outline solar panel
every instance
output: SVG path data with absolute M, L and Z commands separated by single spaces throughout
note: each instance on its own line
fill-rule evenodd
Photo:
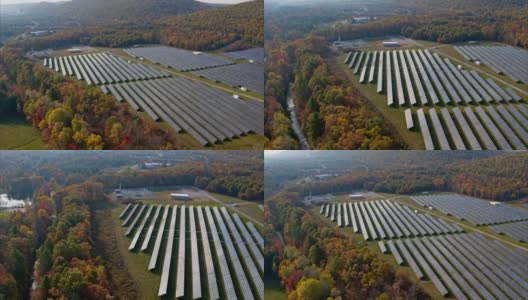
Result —
M 440 146 L 441 151 L 442 150 L 451 150 L 451 148 L 448 141 L 444 131 L 441 123 L 435 109 L 431 108 L 429 111 L 429 115 L 431 119 L 436 136 Z
M 403 260 L 401 257 L 399 252 L 392 241 L 393 240 L 389 240 L 387 243 L 389 247 L 390 251 L 394 257 L 398 265 L 402 265 L 404 261 Z
M 209 238 L 207 234 L 208 230 L 207 230 L 201 206 L 197 207 L 197 212 L 199 224 L 201 241 L 204 254 L 204 258 L 206 269 L 207 277 L 207 281 L 209 289 L 209 293 L 210 299 L 215 300 L 220 298 L 218 287 L 216 280 L 215 268 L 211 251 L 209 243 Z
M 240 285 L 244 298 L 249 299 L 254 299 L 249 283 L 248 279 L 243 269 L 242 264 L 235 248 L 232 241 L 230 233 L 227 229 L 223 219 L 218 208 L 214 206 L 213 211 L 221 230 L 225 245 L 231 258 L 231 261 Z M 231 219 L 227 219 L 229 216 L 226 217 L 226 222 L 229 226 Z M 234 232 L 230 226 L 232 235 Z M 234 237 L 236 243 L 238 240 Z M 241 243 L 241 247 L 245 246 Z M 253 274 L 250 269 L 250 274 Z
M 144 239 L 141 247 L 141 251 L 143 251 L 147 250 L 149 244 L 158 218 L 161 210 L 162 210 L 162 205 L 159 205 L 156 209 L 155 213 L 152 219 Z
M 165 208 L 163 216 L 160 224 L 157 231 L 156 239 L 152 254 L 150 258 L 149 263 L 148 270 L 151 271 L 155 269 L 156 267 L 157 261 L 162 240 L 164 231 L 166 226 L 166 222 L 170 208 L 169 204 Z
M 414 124 L 412 116 L 412 112 L 411 109 L 407 109 L 404 111 L 406 122 L 406 126 L 408 130 L 412 130 L 414 128 Z
M 129 203 L 122 212 L 119 217 L 121 219 L 125 216 L 132 204 L 130 203 Z
M 412 84 L 412 81 L 409 73 L 409 69 L 403 53 L 404 52 L 400 50 L 399 52 L 398 50 L 399 57 L 401 61 L 404 76 L 406 87 L 408 98 L 409 96 L 410 105 L 417 105 L 417 101 L 416 98 Z
M 377 83 L 377 93 L 379 94 L 383 92 L 383 74 L 384 58 L 385 54 L 384 51 L 381 51 L 379 57 L 379 63 L 377 71 L 378 72 Z
M 199 257 L 198 244 L 196 229 L 194 210 L 194 206 L 189 206 L 189 222 L 190 226 L 191 248 L 192 274 L 192 291 L 193 299 L 198 299 L 202 298 L 201 286 L 200 267 Z M 184 234 L 183 234 L 185 239 L 185 232 Z M 180 231 L 181 234 L 181 228 Z
M 412 269 L 417 277 L 421 280 L 424 276 L 414 259 L 409 252 L 403 243 L 402 240 L 397 240 L 396 242 L 401 253 L 405 259 L 405 260 L 409 265 Z
M 257 242 L 262 250 L 264 249 L 264 241 L 262 237 L 255 227 L 251 222 L 246 222 L 247 227 L 248 227 L 252 234 L 254 238 Z
M 240 234 L 243 238 L 249 249 L 251 253 L 256 259 L 259 268 L 262 273 L 264 270 L 264 258 L 262 254 L 258 248 L 256 243 L 253 240 L 249 232 L 240 218 L 237 214 L 233 214 L 232 216 L 239 230 Z
M 178 256 L 177 265 L 176 288 L 175 297 L 178 298 L 183 297 L 185 293 L 185 267 L 186 245 L 186 206 L 182 206 L 180 210 L 180 218 L 179 237 Z M 193 292 L 194 290 L 194 280 L 195 282 L 194 274 L 193 270 Z M 193 252 L 192 256 L 196 256 Z M 171 251 L 167 253 L 173 253 Z
M 461 135 L 460 135 L 456 126 L 447 108 L 441 108 L 441 113 L 452 140 L 454 142 L 456 150 L 466 150 L 466 148 L 462 139 Z
M 416 86 L 420 100 L 420 102 L 424 105 L 426 105 L 428 101 L 427 96 L 425 92 L 421 82 L 416 68 L 413 60 L 408 50 L 405 50 L 405 56 L 407 60 L 407 63 L 410 67 L 413 80 L 414 86 Z M 411 83 L 411 87 L 412 89 L 412 85 Z
M 401 107 L 401 105 L 405 105 L 406 101 L 405 98 L 404 93 L 401 76 L 401 71 L 398 59 L 397 53 L 396 51 L 392 51 L 392 55 L 394 66 L 394 71 L 396 79 L 396 83 L 397 95 L 398 103 Z
M 391 51 L 387 51 L 386 54 L 386 77 L 387 91 L 387 102 L 388 106 L 392 106 L 394 103 L 393 93 L 392 82 L 392 71 L 390 55 Z
M 216 251 L 216 255 L 218 259 L 219 264 L 223 283 L 226 295 L 228 299 L 236 299 L 237 297 L 235 289 L 229 269 L 227 261 L 217 229 L 210 208 L 206 206 L 205 210 L 207 217 L 213 240 L 214 246 L 214 250 Z M 219 224 L 223 225 L 223 221 L 221 224 L 219 220 Z M 243 274 L 238 273 L 243 276 Z
M 122 224 L 123 227 L 127 227 L 129 222 L 136 211 L 139 205 L 140 204 L 136 204 L 132 207 L 132 211 L 128 215 Z
M 163 296 L 167 294 L 168 283 L 172 256 L 175 230 L 176 222 L 177 206 L 173 206 L 171 215 L 171 219 L 167 241 L 165 254 L 163 262 L 161 279 L 158 294 L 158 296 Z
M 142 221 L 138 229 L 137 229 L 133 239 L 130 245 L 129 246 L 129 250 L 133 250 L 135 248 L 141 234 L 145 225 L 149 218 L 151 213 L 152 209 L 153 206 L 148 206 L 148 209 L 145 215 L 142 219 Z

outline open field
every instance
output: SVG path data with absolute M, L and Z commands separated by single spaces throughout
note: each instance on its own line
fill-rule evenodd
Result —
M 37 129 L 33 128 L 27 121 L 17 118 L 3 118 L 0 121 L 0 148 L 10 150 L 31 150 L 42 149 L 44 148 L 44 144 Z
M 271 277 L 269 276 L 265 276 L 264 280 L 265 286 L 265 300 L 287 300 L 287 296 L 286 292 L 282 286 L 280 284 L 279 280 Z

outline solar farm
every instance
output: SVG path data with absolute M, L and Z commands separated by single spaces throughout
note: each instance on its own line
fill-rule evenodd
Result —
M 466 221 L 477 226 L 486 226 L 494 232 L 498 234 L 509 236 L 514 240 L 521 242 L 528 242 L 528 210 L 517 208 L 494 202 L 490 202 L 482 199 L 456 194 L 435 194 L 431 195 L 410 196 L 419 206 L 428 207 L 438 210 L 447 215 L 452 216 L 462 221 Z
M 489 226 L 490 229 L 497 233 L 509 236 L 517 241 L 524 242 L 528 243 L 528 221 L 522 221 L 520 222 L 516 222 L 497 225 Z
M 467 70 L 444 57 L 425 49 L 406 49 L 390 51 L 356 51 L 347 53 L 344 62 L 362 85 L 375 86 L 377 94 L 385 95 L 387 105 L 391 110 L 407 107 L 402 114 L 407 130 L 420 132 L 425 150 L 494 150 L 498 149 L 507 150 L 515 149 L 524 151 L 528 146 L 528 107 L 523 103 L 528 97 L 527 92 L 510 87 L 502 87 L 493 78 L 488 78 L 474 70 Z M 518 50 L 510 47 L 512 52 Z
M 126 101 L 134 110 L 143 112 L 155 121 L 163 121 L 177 133 L 188 133 L 199 145 L 206 146 L 225 143 L 254 133 L 264 135 L 263 120 L 263 102 L 249 97 L 242 99 L 235 89 L 240 89 L 263 94 L 264 86 L 264 71 L 262 66 L 248 63 L 235 63 L 232 59 L 168 47 L 129 48 L 124 51 L 135 57 L 145 58 L 163 66 L 183 70 L 196 70 L 197 79 L 170 73 L 168 69 L 131 61 L 117 55 L 106 52 L 57 57 L 45 58 L 43 63 L 47 67 L 66 76 L 73 76 L 91 85 L 96 85 L 106 94 L 112 95 L 120 102 Z M 233 91 L 206 83 L 197 77 L 201 77 L 230 85 Z
M 111 94 L 121 101 L 126 101 L 136 110 L 142 110 L 155 120 L 163 120 L 167 123 L 177 132 L 187 132 L 203 145 L 214 144 L 253 132 L 263 134 L 263 124 L 262 117 L 263 103 L 255 100 L 246 101 L 232 97 L 225 93 L 202 83 L 181 77 L 173 77 L 142 82 L 131 82 L 120 84 L 102 86 L 103 91 Z
M 383 254 L 390 254 L 397 265 L 409 267 L 419 281 L 431 283 L 442 297 L 454 297 L 460 299 L 525 299 L 528 295 L 528 252 L 518 249 L 509 247 L 504 243 L 495 239 L 490 239 L 479 233 L 471 233 L 455 223 L 434 217 L 428 213 L 423 213 L 391 200 L 374 200 L 372 201 L 358 201 L 347 203 L 329 203 L 320 206 L 320 214 L 336 223 L 338 227 L 350 227 L 354 233 L 361 234 L 365 241 L 372 241 Z
M 454 48 L 468 61 L 479 62 L 489 66 L 492 70 L 498 74 L 504 74 L 514 81 L 519 82 L 528 83 L 528 51 L 508 46 L 455 46 Z
M 126 231 L 125 235 L 130 241 L 128 249 L 131 255 L 137 255 L 139 251 L 150 254 L 148 262 L 144 267 L 145 272 L 160 273 L 159 285 L 157 295 L 162 298 L 203 299 L 264 299 L 264 287 L 263 280 L 264 260 L 263 255 L 264 243 L 263 238 L 252 223 L 243 221 L 237 214 L 230 214 L 225 207 L 135 204 L 129 203 L 119 216 Z

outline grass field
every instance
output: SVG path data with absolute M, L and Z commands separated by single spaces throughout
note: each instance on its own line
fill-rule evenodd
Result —
M 44 149 L 45 145 L 41 138 L 39 131 L 31 126 L 28 122 L 21 118 L 0 118 L 0 149 L 9 150 L 35 150 Z
M 262 223 L 264 220 L 264 214 L 262 210 L 257 206 L 262 203 L 257 202 L 247 201 L 237 198 L 229 196 L 213 193 L 208 193 L 212 196 L 224 204 L 224 205 L 229 206 L 234 204 L 238 204 L 238 206 L 232 208 L 242 212 Z M 257 225 L 259 224 L 254 224 Z
M 287 295 L 285 290 L 284 289 L 280 284 L 279 280 L 271 276 L 267 276 L 264 278 L 265 290 L 265 294 L 264 299 L 267 300 L 287 300 Z
M 125 206 L 117 205 L 112 211 L 112 220 L 114 225 L 119 251 L 125 262 L 126 267 L 130 274 L 138 289 L 140 299 L 160 299 L 157 295 L 160 281 L 160 276 L 161 272 L 160 268 L 156 269 L 155 272 L 149 272 L 147 268 L 150 258 L 150 249 L 149 253 L 143 253 L 140 251 L 136 251 L 132 254 L 128 249 L 130 243 L 129 239 L 125 237 L 126 228 L 121 226 L 122 221 L 119 216 Z

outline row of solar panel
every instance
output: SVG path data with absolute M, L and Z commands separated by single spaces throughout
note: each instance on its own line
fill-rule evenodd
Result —
M 506 150 L 526 150 L 528 145 L 528 109 L 524 104 L 512 105 L 506 105 L 486 106 L 484 110 L 483 106 L 461 108 L 457 106 L 450 111 L 446 108 L 440 108 L 441 120 L 435 108 L 428 109 L 428 119 L 422 107 L 416 110 L 418 122 L 426 150 L 449 150 L 453 149 L 460 150 L 480 150 L 484 149 L 491 150 L 501 149 Z M 407 128 L 411 130 L 416 128 L 411 110 L 407 109 L 405 113 Z M 437 140 L 433 141 L 432 131 Z
M 227 84 L 233 87 L 242 88 L 252 91 L 254 91 L 262 95 L 264 94 L 264 68 L 254 64 L 236 64 L 234 65 L 230 65 L 217 67 L 194 71 L 192 73 L 201 77 L 204 77 L 219 82 Z
M 504 74 L 511 78 L 514 82 L 521 82 L 528 83 L 528 52 L 524 50 L 508 46 L 456 46 L 454 47 L 467 61 L 479 61 L 485 64 L 498 74 Z
M 406 263 L 413 271 L 417 278 L 423 280 L 430 279 L 442 296 L 453 296 L 459 299 L 524 299 L 528 296 L 526 272 L 528 257 L 527 253 L 518 249 L 514 250 L 509 248 L 497 240 L 491 241 L 479 234 L 461 234 L 455 235 L 439 236 L 398 240 L 394 244 L 392 240 L 387 242 L 390 251 L 399 265 Z M 380 241 L 379 245 L 382 252 L 386 254 L 388 250 L 384 242 Z
M 528 220 L 528 211 L 501 204 L 502 205 L 492 205 L 487 201 L 481 199 L 455 194 L 434 194 L 432 195 L 423 195 L 411 197 L 416 203 L 425 207 L 432 207 L 446 214 L 454 216 L 461 220 L 466 220 L 475 225 L 485 225 L 524 220 Z
M 511 88 L 502 89 L 489 77 L 486 81 L 474 70 L 470 72 L 463 69 L 457 69 L 447 57 L 443 59 L 436 53 L 432 54 L 427 50 L 400 50 L 398 51 L 364 52 L 357 52 L 347 55 L 345 62 L 349 62 L 349 68 L 353 68 L 354 75 L 360 72 L 359 83 L 367 83 L 367 73 L 369 84 L 374 82 L 375 72 L 378 72 L 377 81 L 377 93 L 383 93 L 383 65 L 386 60 L 386 85 L 387 102 L 388 106 L 399 105 L 409 105 L 446 104 L 478 103 L 508 101 L 522 101 L 522 97 Z M 376 69 L 376 61 L 379 56 L 379 62 Z
M 195 52 L 182 49 L 160 46 L 162 47 L 149 47 L 124 49 L 124 51 L 130 55 L 137 58 L 143 58 L 155 63 L 163 65 L 163 66 L 176 69 L 180 71 L 187 71 L 196 70 L 218 66 L 233 64 L 235 63 L 228 59 L 204 53 Z
M 264 289 L 262 276 L 264 269 L 264 260 L 262 254 L 263 245 L 262 238 L 251 223 L 249 232 L 236 213 L 231 216 L 225 208 L 217 208 L 186 206 L 157 206 L 155 215 L 151 218 L 155 206 L 136 204 L 128 204 L 119 217 L 125 219 L 122 225 L 127 227 L 126 237 L 135 231 L 129 250 L 135 250 L 140 237 L 145 237 L 140 251 L 147 251 L 153 232 L 157 230 L 156 240 L 153 247 L 148 269 L 152 271 L 156 268 L 163 240 L 165 240 L 165 253 L 163 257 L 162 272 L 158 296 L 164 296 L 168 294 L 168 290 L 174 239 L 178 240 L 178 250 L 175 298 L 185 297 L 185 266 L 187 231 L 190 238 L 191 260 L 191 271 L 186 273 L 192 273 L 192 299 L 202 299 L 202 283 L 200 275 L 200 266 L 197 228 L 195 216 L 197 216 L 208 281 L 209 294 L 211 299 L 220 299 L 220 293 L 216 282 L 223 282 L 226 295 L 229 300 L 237 297 L 233 276 L 239 282 L 242 295 L 238 295 L 242 298 L 247 299 L 263 298 Z M 212 241 L 220 269 L 216 271 L 210 243 Z M 235 271 L 231 274 L 224 249 L 227 251 Z M 166 224 L 170 217 L 169 231 L 166 236 Z M 176 227 L 178 210 L 180 225 Z M 159 221 L 159 214 L 163 210 L 163 218 Z M 187 220 L 190 227 L 188 232 L 186 228 Z M 220 227 L 221 239 L 216 224 Z M 204 211 L 207 217 L 207 223 L 204 219 Z M 149 221 L 149 229 L 144 228 Z M 211 239 L 207 233 L 211 232 Z M 178 231 L 180 236 L 175 237 Z M 141 224 L 137 225 L 140 220 Z
M 464 232 L 462 228 L 456 224 L 450 224 L 441 219 L 435 219 L 429 214 L 423 214 L 412 211 L 409 207 L 400 205 L 388 200 L 381 200 L 377 201 L 365 201 L 350 203 L 343 203 L 323 204 L 321 208 L 321 213 L 331 218 L 332 221 L 336 221 L 339 227 L 346 226 L 352 226 L 354 232 L 361 232 L 365 240 L 374 239 L 391 239 L 403 237 L 435 235 Z
M 517 222 L 509 223 L 498 225 L 489 226 L 489 228 L 497 233 L 506 235 L 518 241 L 523 242 L 528 242 L 528 221 Z
M 135 110 L 143 109 L 155 120 L 164 120 L 177 132 L 187 132 L 203 145 L 212 144 L 253 132 L 263 134 L 263 104 L 256 101 L 246 101 L 232 97 L 219 90 L 198 82 L 184 78 L 178 77 L 162 79 L 103 86 L 103 91 L 111 93 L 120 101 L 126 100 Z
M 129 63 L 119 57 L 105 53 L 94 53 L 91 54 L 61 57 L 45 58 L 44 63 L 45 66 L 58 72 L 62 72 L 63 76 L 76 76 L 78 80 L 85 80 L 89 85 L 94 84 L 98 85 L 102 84 L 122 82 L 142 80 L 165 77 L 170 76 L 167 72 L 148 67 L 141 64 Z

